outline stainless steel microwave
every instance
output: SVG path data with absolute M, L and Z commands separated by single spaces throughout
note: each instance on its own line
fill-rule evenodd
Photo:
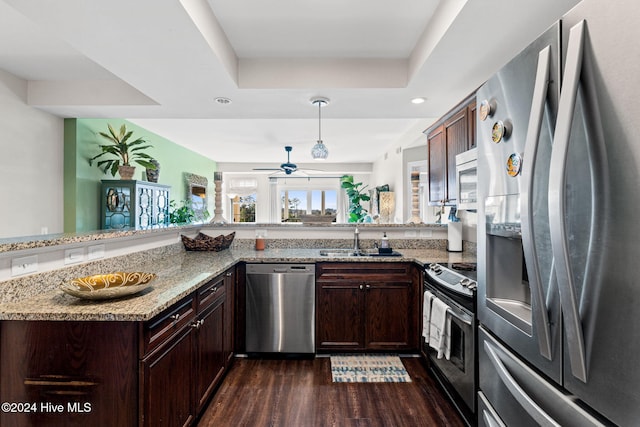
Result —
M 477 147 L 465 152 L 456 155 L 456 173 L 457 187 L 456 191 L 457 201 L 457 208 L 464 210 L 477 210 Z

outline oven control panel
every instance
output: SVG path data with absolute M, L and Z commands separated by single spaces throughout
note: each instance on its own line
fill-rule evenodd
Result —
M 437 263 L 433 263 L 428 265 L 425 271 L 428 276 L 428 278 L 434 281 L 438 284 L 458 293 L 472 297 L 474 295 L 474 291 L 477 287 L 477 282 L 464 275 L 451 270 Z

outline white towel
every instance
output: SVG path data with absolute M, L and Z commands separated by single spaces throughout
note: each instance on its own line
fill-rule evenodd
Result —
M 430 320 L 429 343 L 430 347 L 438 352 L 437 358 L 440 359 L 444 356 L 448 361 L 450 358 L 450 318 L 447 314 L 448 305 L 435 296 L 432 303 Z
M 430 316 L 431 318 L 431 305 L 434 295 L 428 290 L 424 292 L 423 299 L 423 322 L 422 335 L 425 339 L 425 342 L 429 343 Z

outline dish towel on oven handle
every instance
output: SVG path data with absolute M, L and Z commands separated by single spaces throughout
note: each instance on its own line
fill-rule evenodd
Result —
M 438 352 L 437 358 L 440 359 L 444 356 L 448 361 L 450 359 L 451 323 L 450 317 L 447 315 L 448 305 L 435 296 L 432 302 L 430 316 L 429 339 L 429 346 Z
M 423 322 L 422 335 L 425 339 L 425 342 L 428 343 L 429 341 L 430 318 L 431 316 L 431 308 L 432 300 L 436 297 L 428 290 L 424 292 L 423 299 Z

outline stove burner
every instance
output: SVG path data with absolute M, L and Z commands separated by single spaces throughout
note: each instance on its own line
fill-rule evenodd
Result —
M 474 263 L 453 263 L 450 265 L 452 269 L 462 271 L 476 271 L 476 264 Z

